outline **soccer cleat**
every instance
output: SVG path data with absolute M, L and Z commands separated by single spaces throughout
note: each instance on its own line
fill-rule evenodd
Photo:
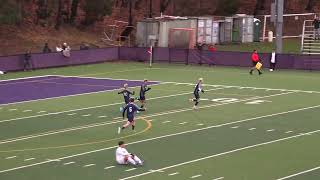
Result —
M 118 127 L 118 134 L 122 133 L 121 132 L 121 127 Z
M 194 105 L 193 108 L 195 110 L 199 109 L 198 108 L 198 107 Z
M 190 98 L 189 101 L 192 102 L 194 100 Z
M 249 75 L 252 75 L 252 71 L 248 72 L 251 74 Z
M 120 107 L 120 112 L 123 112 L 123 107 Z

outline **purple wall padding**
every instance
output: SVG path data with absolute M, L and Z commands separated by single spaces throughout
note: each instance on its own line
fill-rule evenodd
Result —
M 81 51 L 72 51 L 70 59 L 63 57 L 61 53 L 37 54 L 32 54 L 32 61 L 35 68 L 44 68 L 61 66 L 85 64 L 103 62 L 113 60 L 148 61 L 150 57 L 148 52 L 148 48 L 128 47 L 122 47 L 118 48 L 113 48 L 93 49 Z M 251 66 L 251 52 L 226 52 L 218 51 L 214 52 L 208 51 L 201 51 L 190 49 L 183 49 L 155 48 L 153 52 L 153 58 L 154 62 L 194 64 L 212 64 L 226 66 L 236 66 L 247 67 Z M 316 70 L 320 70 L 320 56 L 295 55 L 291 54 L 279 54 L 277 57 L 277 63 L 276 68 L 283 69 L 295 69 Z M 23 55 L 14 55 L 12 56 L 6 56 L 0 57 L 0 70 L 9 71 L 23 70 Z M 270 54 L 259 53 L 265 68 L 269 68 Z

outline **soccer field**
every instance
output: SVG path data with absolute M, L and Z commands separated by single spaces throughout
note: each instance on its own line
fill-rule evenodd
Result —
M 171 179 L 184 180 L 188 179 L 225 180 L 280 180 L 284 179 L 301 180 L 320 180 L 320 72 L 285 70 L 265 71 L 263 75 L 249 75 L 249 69 L 243 68 L 155 64 L 151 69 L 142 63 L 105 63 L 91 65 L 46 69 L 29 72 L 10 73 L 1 77 L 0 86 L 0 180 L 101 180 L 134 179 L 157 180 Z M 138 94 L 141 81 L 145 78 L 149 79 L 151 90 L 147 92 L 147 111 L 138 113 L 136 130 L 127 129 L 118 136 L 116 129 L 124 123 L 119 108 L 123 103 L 123 96 L 117 94 L 123 83 L 127 83 Z M 119 140 L 125 141 L 129 152 L 135 153 L 145 161 L 144 167 L 137 167 L 116 165 L 115 150 Z M 204 78 L 204 89 L 198 111 L 192 109 L 193 103 L 189 102 L 195 85 L 199 77 Z

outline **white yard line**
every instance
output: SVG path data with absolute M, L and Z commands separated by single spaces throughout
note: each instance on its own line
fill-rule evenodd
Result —
M 164 124 L 172 122 L 170 121 L 165 121 L 161 123 L 163 123 Z
M 267 130 L 267 132 L 272 132 L 276 130 L 274 129 L 271 129 Z
M 196 175 L 193 176 L 189 178 L 193 179 L 196 178 L 203 176 L 200 174 Z
M 27 158 L 29 159 L 25 159 L 24 161 L 28 161 L 36 159 L 34 158 Z
M 104 168 L 105 170 L 110 169 L 116 167 L 114 166 L 109 166 Z
M 251 129 L 247 129 L 250 131 L 257 129 L 255 128 L 249 128 Z
M 178 172 L 174 172 L 176 173 L 172 173 L 168 174 L 168 176 L 172 176 L 177 175 L 180 173 Z
M 277 179 L 278 180 L 283 180 L 291 178 L 297 176 L 307 173 L 320 169 L 320 166 L 307 170 L 294 174 L 284 177 Z
M 223 177 L 218 177 L 220 178 L 211 179 L 214 180 L 220 180 L 225 178 Z
M 84 167 L 89 167 L 97 165 L 95 164 L 89 164 L 87 165 L 82 166 Z
M 11 156 L 9 157 L 4 158 L 6 159 L 13 159 L 18 157 L 16 156 Z
M 125 170 L 127 172 L 128 172 L 138 169 L 136 168 L 133 168 Z
M 12 81 L 15 80 L 20 80 L 31 79 L 35 78 L 44 77 L 56 76 L 58 75 L 45 75 L 41 76 L 32 76 L 28 77 L 16 78 L 12 79 L 0 80 L 0 84 L 2 82 Z
M 82 126 L 78 127 L 74 127 L 60 130 L 54 131 L 45 132 L 43 133 L 26 136 L 19 137 L 5 140 L 0 141 L 0 144 L 4 144 L 12 142 L 24 140 L 33 138 L 38 137 L 44 136 L 61 133 L 71 131 L 78 130 L 105 125 L 111 124 L 118 123 L 122 122 L 122 120 L 120 121 L 109 122 L 101 123 L 96 123 L 89 125 Z M 266 96 L 250 98 L 237 101 L 229 102 L 218 104 L 213 104 L 209 105 L 201 106 L 198 108 L 201 109 L 211 107 L 221 106 L 224 105 L 237 103 L 255 99 L 270 97 L 278 96 L 280 95 L 289 94 L 293 92 L 285 92 L 287 93 L 283 93 Z M 139 118 L 148 118 L 152 117 L 165 115 L 177 113 L 182 112 L 191 111 L 194 109 L 190 108 L 184 108 L 182 109 L 181 109 L 169 111 L 142 116 Z M 162 123 L 169 123 L 169 121 L 166 121 Z M 238 128 L 238 126 L 234 126 L 236 127 L 230 127 L 233 128 Z
M 286 134 L 294 132 L 292 131 L 288 131 L 284 133 L 286 133 Z
M 318 106 L 312 106 L 293 110 L 277 113 L 262 116 L 251 118 L 241 120 L 223 124 L 211 126 L 206 127 L 182 132 L 165 135 L 147 139 L 137 141 L 129 143 L 127 144 L 129 145 L 142 143 L 165 138 L 191 133 L 205 130 L 213 128 L 225 126 L 233 124 L 251 121 L 268 117 L 271 117 L 290 113 L 295 112 L 303 111 L 305 110 L 319 108 L 320 106 L 320 105 L 316 105 Z M 112 149 L 113 149 L 119 146 L 110 146 L 112 147 L 108 147 L 91 151 L 89 151 L 81 153 L 68 156 L 61 157 L 56 160 L 62 160 L 77 157 L 94 153 Z M 32 164 L 31 164 L 3 170 L 0 171 L 0 173 L 3 173 L 13 171 L 30 167 L 36 166 L 53 162 L 52 160 L 49 160 Z M 308 133 L 310 134 L 315 133 L 319 131 L 318 129 L 317 131 L 312 131 Z M 155 170 L 153 171 L 159 172 L 162 170 Z M 296 136 L 292 136 L 287 138 L 289 138 L 289 139 L 294 137 Z M 299 134 L 298 137 L 302 136 L 302 134 Z
M 72 161 L 73 162 L 69 162 L 62 164 L 64 165 L 68 165 L 76 163 Z
M 229 154 L 242 151 L 244 150 L 251 149 L 267 145 L 279 142 L 296 138 L 298 138 L 307 134 L 319 133 L 320 131 L 320 130 L 315 130 L 317 131 L 312 131 L 307 133 L 291 136 L 284 138 L 282 138 L 257 144 L 244 147 L 216 154 L 204 157 L 181 163 L 170 166 L 165 167 L 155 170 L 155 173 L 158 170 L 165 170 L 181 166 L 194 163 L 195 162 L 197 162 L 213 158 Z M 120 179 L 121 180 L 125 180 L 143 176 L 154 173 L 154 172 L 146 172 L 144 173 L 143 173 L 135 175 Z
M 32 110 L 25 110 L 22 112 L 32 112 Z
M 181 122 L 183 123 L 178 123 L 181 125 L 187 124 L 189 122 Z
M 239 126 L 235 126 L 230 128 L 235 129 L 239 128 Z
M 25 136 L 3 140 L 0 141 L 0 144 L 5 144 L 13 142 L 25 140 L 34 138 L 46 136 L 56 134 L 73 131 L 78 130 L 86 129 L 90 128 L 103 126 L 113 124 L 120 123 L 124 121 L 122 120 L 118 121 L 114 121 L 101 123 L 95 123 L 82 126 L 74 127 L 63 129 L 58 130 L 54 131 L 50 131 L 42 133 Z
M 89 107 L 76 109 L 64 111 L 50 113 L 37 115 L 24 117 L 10 119 L 4 120 L 0 120 L 0 123 L 7 122 L 15 121 L 20 120 L 34 118 L 46 116 L 55 115 L 72 112 L 80 111 L 85 110 L 98 108 L 111 106 L 118 105 L 122 105 L 123 103 L 124 102 L 120 102 L 118 103 L 107 104 L 105 105 L 93 106 Z M 147 99 L 149 100 L 153 100 L 165 98 L 177 96 L 185 95 L 190 94 L 192 94 L 194 92 L 188 92 L 184 93 L 176 94 L 171 95 L 161 96 Z M 225 89 L 223 88 L 213 88 L 215 89 L 210 89 L 206 91 L 211 91 Z

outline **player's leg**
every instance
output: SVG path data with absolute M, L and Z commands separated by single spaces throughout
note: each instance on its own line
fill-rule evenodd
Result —
M 145 96 L 141 96 L 140 98 L 140 102 L 141 104 L 140 108 L 144 108 L 145 104 Z
M 132 158 L 137 164 L 142 165 L 143 165 L 143 161 L 137 156 L 135 154 L 131 154 Z
M 125 123 L 127 124 L 125 124 L 121 127 L 122 128 L 118 127 L 118 134 L 120 134 L 122 130 L 123 130 L 129 126 L 131 124 L 129 120 Z
M 196 109 L 197 109 L 198 103 L 199 105 L 200 97 L 199 93 L 194 93 L 195 99 L 194 97 L 194 101 L 195 103 L 193 108 Z
M 130 156 L 129 155 L 125 157 L 126 161 L 127 162 L 128 162 L 133 165 L 136 165 L 137 164 L 134 159 Z
M 135 128 L 135 120 L 133 119 L 130 123 L 132 127 L 132 130 L 136 129 Z
M 257 63 L 253 61 L 252 62 L 252 68 L 251 68 L 249 73 L 252 75 L 253 71 L 256 69 L 256 65 Z

